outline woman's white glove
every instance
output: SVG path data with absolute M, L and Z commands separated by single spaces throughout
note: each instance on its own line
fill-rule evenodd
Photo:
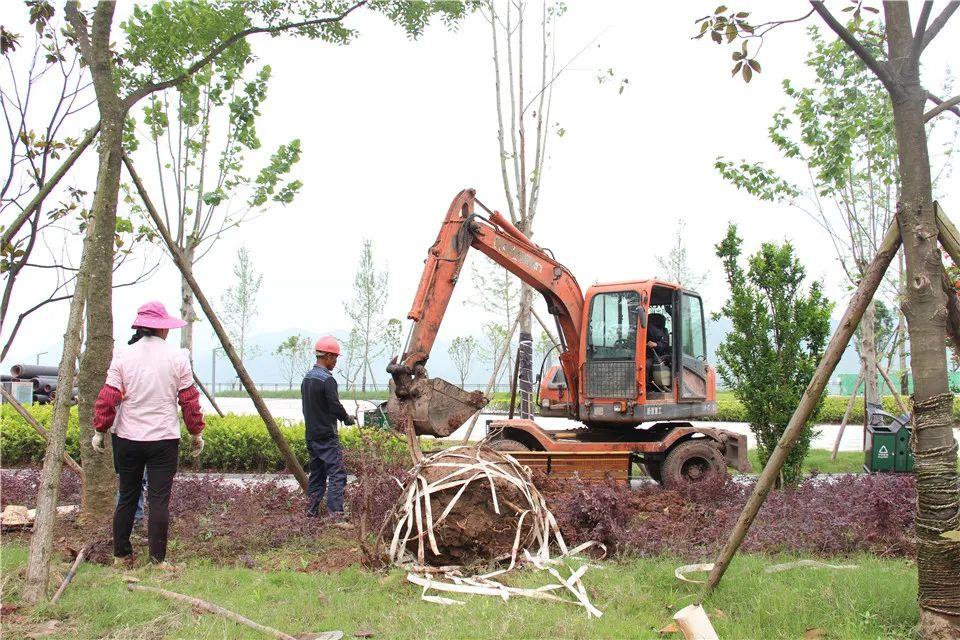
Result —
M 95 452 L 101 454 L 105 452 L 105 448 L 103 444 L 103 433 L 100 432 L 96 432 L 91 441 L 91 445 Z
M 202 451 L 205 443 L 201 434 L 193 434 L 191 437 L 191 457 L 198 457 Z

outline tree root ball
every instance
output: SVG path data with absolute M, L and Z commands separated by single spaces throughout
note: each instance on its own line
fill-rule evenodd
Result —
M 467 565 L 510 557 L 517 542 L 518 553 L 537 544 L 548 529 L 548 514 L 543 497 L 530 480 L 527 469 L 512 459 L 481 444 L 475 447 L 454 447 L 426 458 L 414 469 L 397 506 L 388 535 L 392 534 L 391 557 L 393 561 L 413 560 L 419 563 L 437 566 Z M 435 548 L 428 533 L 431 521 Z

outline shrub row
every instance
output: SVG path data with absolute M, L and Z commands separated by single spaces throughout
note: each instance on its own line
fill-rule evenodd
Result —
M 717 399 L 718 411 L 717 416 L 705 419 L 718 421 L 733 422 L 746 422 L 745 408 L 731 392 L 720 392 Z M 826 397 L 823 407 L 817 419 L 818 423 L 840 423 L 846 410 L 849 400 L 849 396 L 841 396 L 831 395 Z M 864 404 L 862 397 L 855 402 L 849 422 L 851 424 L 862 424 L 864 419 Z M 901 415 L 901 410 L 892 396 L 883 396 L 884 410 L 893 415 Z M 955 417 L 960 419 L 960 395 L 954 398 L 953 412 Z M 905 402 L 909 404 L 909 400 L 904 398 Z
M 183 467 L 230 472 L 260 472 L 281 470 L 284 466 L 281 456 L 259 416 L 228 414 L 222 418 L 218 416 L 205 416 L 207 427 L 204 432 L 205 447 L 198 462 L 189 456 L 188 433 L 182 428 L 183 443 L 180 449 L 180 462 Z M 0 458 L 5 466 L 18 466 L 43 463 L 44 441 L 8 404 L 0 407 Z M 345 452 L 358 451 L 375 445 L 388 461 L 402 461 L 406 454 L 406 444 L 391 432 L 379 430 L 364 430 L 363 435 L 358 428 L 342 428 L 339 433 Z M 282 423 L 280 429 L 305 469 L 309 460 L 302 423 Z M 68 423 L 66 444 L 67 452 L 79 461 L 79 426 L 75 407 Z M 52 406 L 33 405 L 29 411 L 41 425 L 48 427 L 52 413 Z

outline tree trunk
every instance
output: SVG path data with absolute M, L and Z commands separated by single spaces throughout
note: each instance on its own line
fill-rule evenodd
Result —
M 194 302 L 194 295 L 186 278 L 181 275 L 181 303 L 180 310 L 181 318 L 188 323 L 181 329 L 180 344 L 181 348 L 187 349 L 190 353 L 191 364 L 193 360 L 193 326 L 197 319 L 193 304 Z M 184 259 L 189 266 L 191 273 L 194 264 L 195 254 L 195 247 L 188 240 L 183 252 Z
M 79 385 L 79 411 L 81 458 L 86 477 L 82 501 L 82 522 L 98 529 L 109 519 L 114 507 L 116 484 L 109 442 L 105 454 L 94 453 L 90 441 L 93 435 L 92 421 L 93 405 L 105 379 L 113 353 L 112 283 L 116 217 L 122 157 L 122 136 L 126 109 L 117 92 L 109 41 L 115 3 L 102 1 L 96 5 L 88 43 L 85 36 L 80 39 L 81 51 L 90 70 L 101 118 L 97 183 L 91 213 L 93 227 L 85 257 L 89 263 L 89 280 L 86 291 L 86 345 L 81 361 Z
M 948 386 L 945 344 L 946 300 L 941 277 L 942 263 L 933 205 L 929 158 L 923 113 L 927 95 L 919 80 L 919 66 L 909 62 L 913 41 L 912 27 L 907 3 L 885 3 L 889 59 L 897 64 L 897 90 L 891 94 L 902 187 L 899 219 L 905 257 L 907 290 L 902 306 L 909 327 L 911 364 L 914 386 L 914 444 L 917 493 L 916 533 L 917 537 L 918 597 L 920 608 L 920 635 L 926 638 L 956 637 L 960 632 L 960 544 L 941 538 L 940 533 L 960 527 L 960 494 L 957 487 L 957 446 L 953 436 L 952 395 Z
M 861 340 L 860 347 L 863 367 L 866 372 L 864 383 L 865 387 L 865 403 L 881 403 L 877 379 L 878 372 L 877 361 L 878 356 L 877 351 L 875 326 L 876 312 L 875 302 L 871 300 L 866 309 L 860 325 L 861 333 Z
M 24 602 L 31 604 L 39 602 L 45 598 L 49 580 L 49 566 L 51 558 L 56 511 L 58 501 L 67 426 L 69 420 L 71 393 L 59 393 L 56 397 L 48 433 L 43 465 L 37 496 L 37 507 L 33 531 L 30 542 L 26 578 L 21 596 Z M 85 296 L 90 262 L 88 250 L 93 229 L 91 225 L 87 230 L 74 296 L 71 300 L 64 340 L 64 347 L 58 372 L 58 389 L 69 389 L 73 386 L 81 342 Z
M 532 368 L 533 356 L 532 319 L 531 311 L 533 300 L 533 289 L 524 283 L 521 290 L 521 299 L 519 316 L 518 379 L 517 383 L 520 399 L 519 416 L 526 419 L 532 418 L 533 377 Z

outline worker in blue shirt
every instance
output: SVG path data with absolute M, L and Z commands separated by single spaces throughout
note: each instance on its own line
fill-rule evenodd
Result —
M 324 336 L 315 343 L 316 364 L 305 376 L 301 385 L 302 406 L 305 423 L 305 437 L 310 460 L 310 472 L 307 491 L 308 499 L 307 516 L 318 517 L 321 503 L 326 493 L 328 517 L 336 523 L 343 523 L 344 495 L 346 476 L 342 452 L 337 430 L 337 421 L 351 426 L 356 422 L 346 411 L 339 400 L 336 380 L 332 373 L 340 353 L 339 342 L 332 336 Z

